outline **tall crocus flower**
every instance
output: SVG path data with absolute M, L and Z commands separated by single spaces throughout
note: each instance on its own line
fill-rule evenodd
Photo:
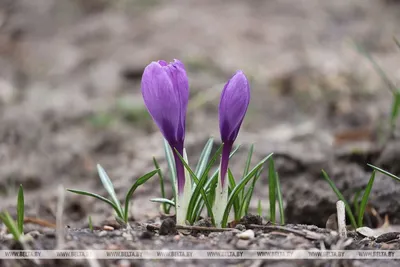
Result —
M 242 71 L 237 71 L 235 75 L 227 82 L 223 89 L 221 96 L 219 107 L 219 122 L 221 139 L 223 143 L 223 147 L 220 165 L 220 170 L 215 202 L 214 209 L 214 213 L 217 225 L 221 223 L 222 218 L 227 201 L 228 186 L 226 182 L 226 176 L 228 168 L 229 157 L 233 144 L 237 137 L 240 128 L 248 107 L 250 99 L 250 87 L 246 77 Z
M 150 63 L 145 69 L 142 77 L 141 86 L 142 93 L 145 104 L 150 114 L 163 135 L 173 150 L 175 160 L 177 179 L 177 189 L 176 204 L 177 222 L 181 224 L 185 222 L 187 207 L 179 207 L 181 202 L 184 206 L 183 195 L 187 195 L 186 190 L 190 195 L 190 188 L 191 184 L 190 180 L 185 183 L 185 169 L 175 150 L 176 149 L 180 155 L 184 155 L 185 122 L 186 118 L 187 107 L 189 96 L 189 87 L 187 75 L 183 63 L 178 60 L 174 60 L 174 62 L 168 63 L 165 61 L 162 60 Z

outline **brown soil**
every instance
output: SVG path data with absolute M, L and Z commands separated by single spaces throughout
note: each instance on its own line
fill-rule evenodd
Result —
M 0 190 L 2 199 L 0 208 L 14 212 L 18 185 L 23 184 L 26 194 L 26 216 L 55 223 L 59 186 L 87 190 L 106 195 L 94 169 L 98 162 L 108 171 L 120 198 L 136 178 L 152 169 L 152 156 L 156 156 L 164 170 L 167 166 L 163 154 L 161 136 L 145 111 L 139 88 L 143 67 L 153 60 L 179 58 L 187 65 L 191 88 L 186 145 L 190 162 L 195 162 L 208 136 L 214 136 L 218 140 L 217 106 L 223 83 L 239 68 L 251 78 L 252 98 L 248 113 L 237 142 L 244 145 L 230 165 L 234 174 L 240 175 L 249 145 L 255 143 L 255 161 L 273 151 L 282 186 L 287 223 L 315 225 L 324 228 L 329 216 L 335 212 L 336 197 L 321 175 L 321 169 L 325 169 L 348 200 L 367 184 L 371 171 L 365 163 L 374 163 L 399 176 L 400 169 L 396 163 L 400 152 L 400 143 L 395 139 L 386 143 L 391 95 L 368 61 L 353 48 L 351 41 L 356 41 L 368 50 L 391 78 L 396 82 L 400 52 L 392 40 L 392 36 L 400 36 L 399 23 L 400 5 L 395 1 L 373 0 L 324 1 L 316 0 L 228 1 L 224 0 L 182 1 L 133 0 L 129 1 L 83 0 L 62 1 L 54 0 L 2 0 L 0 4 Z M 112 210 L 96 200 L 65 192 L 64 221 L 68 247 L 116 244 L 125 248 L 171 247 L 202 248 L 234 248 L 239 240 L 230 233 L 214 233 L 205 237 L 181 236 L 177 241 L 174 235 L 161 237 L 156 234 L 146 234 L 145 223 L 160 220 L 159 206 L 148 199 L 160 196 L 157 179 L 152 179 L 135 193 L 131 208 L 132 230 L 118 230 L 104 234 L 89 232 L 87 228 L 88 215 L 92 217 L 94 224 L 100 226 L 112 218 Z M 371 228 L 380 225 L 386 215 L 392 225 L 400 224 L 399 184 L 387 177 L 377 175 L 369 204 L 378 214 L 368 214 L 367 223 Z M 56 241 L 54 230 L 28 225 L 26 231 L 38 230 L 33 247 L 53 247 Z M 301 262 L 247 261 L 233 264 L 248 266 L 327 266 L 325 261 Z M 262 177 L 250 209 L 255 212 L 258 199 L 262 201 L 265 215 L 268 211 L 268 179 Z M 271 243 L 277 241 L 257 230 L 255 240 L 248 243 L 248 247 L 273 248 Z M 131 266 L 185 265 L 189 263 L 160 262 L 133 262 Z M 350 261 L 340 262 L 339 266 L 374 266 L 373 262 Z M 221 261 L 194 261 L 191 265 L 226 265 Z M 292 237 L 311 247 L 318 247 L 318 243 L 303 237 Z M 2 262 L 4 266 L 32 266 L 30 262 Z M 3 249 L 15 245 L 3 235 L 0 242 Z M 100 262 L 105 266 L 122 265 L 118 262 Z M 353 249 L 360 245 L 356 237 Z M 79 263 L 61 262 L 73 266 Z M 390 266 L 396 266 L 390 262 L 381 262 Z

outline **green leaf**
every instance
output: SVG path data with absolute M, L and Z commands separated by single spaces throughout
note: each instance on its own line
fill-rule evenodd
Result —
M 225 209 L 222 221 L 221 223 L 222 227 L 226 227 L 228 218 L 230 211 L 231 208 L 235 199 L 240 192 L 253 177 L 266 161 L 271 157 L 273 153 L 271 153 L 261 161 L 240 181 L 232 191 L 228 199 L 227 207 Z
M 7 211 L 3 211 L 5 212 L 0 213 L 0 220 L 2 220 L 5 225 L 10 233 L 12 234 L 15 240 L 19 241 L 21 237 L 22 234 L 23 233 L 19 232 L 18 227 L 12 217 L 11 217 Z
M 17 224 L 19 233 L 23 234 L 24 232 L 24 194 L 22 185 L 20 185 L 18 193 L 17 204 Z
M 109 177 L 105 171 L 100 164 L 97 164 L 97 168 L 100 178 L 101 181 L 104 187 L 110 196 L 112 201 L 114 202 L 121 214 L 122 212 L 122 208 L 114 189 L 114 187 Z
M 203 185 L 207 182 L 208 176 L 208 174 L 211 168 L 220 155 L 222 151 L 222 145 L 221 145 L 214 154 L 210 161 L 208 163 L 205 170 L 202 175 L 202 176 L 199 180 L 195 180 L 195 184 L 190 201 L 189 200 L 187 219 L 190 223 L 193 223 L 199 215 L 204 206 L 205 202 L 201 203 L 201 198 L 199 197 L 201 193 L 200 190 L 202 188 L 206 189 L 208 188 Z
M 93 231 L 93 228 L 92 219 L 90 215 L 88 218 L 88 225 L 90 230 Z
M 254 177 L 251 185 L 246 193 L 246 196 L 243 198 L 242 203 L 243 203 L 241 209 L 241 217 L 242 217 L 249 213 L 248 212 L 249 207 L 253 194 L 256 182 L 257 182 L 260 177 L 264 167 L 261 167 Z M 242 192 L 246 190 L 244 188 Z
M 359 214 L 360 207 L 359 202 L 359 197 L 361 193 L 361 190 L 358 190 L 355 194 L 353 199 L 354 213 L 355 214 Z
M 351 210 L 350 206 L 338 189 L 334 183 L 329 177 L 327 173 L 323 170 L 322 171 L 323 176 L 328 183 L 339 199 L 340 200 L 342 200 L 345 204 L 345 206 L 346 212 L 350 220 L 351 224 L 354 228 L 355 229 L 357 228 L 357 224 L 354 216 Z
M 128 192 L 125 198 L 125 202 L 124 217 L 122 217 L 126 223 L 128 222 L 129 206 L 129 202 L 133 194 L 138 187 L 146 182 L 158 172 L 159 171 L 158 169 L 150 172 L 137 179 Z
M 398 181 L 400 181 L 400 178 L 382 169 L 371 164 L 366 164 L 375 170 L 392 178 Z
M 213 225 L 215 225 L 215 223 L 214 216 L 212 211 L 212 207 L 208 201 L 208 199 L 202 186 L 199 182 L 200 181 L 196 176 L 194 173 L 180 154 L 175 148 L 175 151 L 181 161 L 186 169 L 189 173 L 195 182 L 197 182 L 196 189 L 199 188 L 201 194 L 207 208 L 208 213 L 210 214 L 210 218 Z M 188 214 L 191 213 L 193 213 L 193 210 L 190 210 L 188 207 Z M 190 206 L 190 202 L 191 202 L 190 200 L 189 204 Z
M 258 200 L 257 210 L 257 214 L 261 217 L 262 217 L 262 209 L 261 200 Z
M 210 138 L 203 149 L 201 154 L 197 165 L 195 171 L 195 173 L 197 177 L 201 177 L 206 168 L 212 149 L 214 141 L 213 138 Z
M 160 203 L 167 204 L 171 206 L 174 206 L 175 208 L 175 202 L 172 201 L 172 200 L 165 198 L 154 198 L 149 200 L 152 202 L 155 202 Z
M 355 46 L 358 51 L 368 59 L 375 70 L 380 77 L 386 84 L 388 87 L 392 92 L 393 93 L 395 93 L 396 89 L 396 87 L 386 74 L 382 69 L 372 57 L 363 47 L 356 43 L 354 43 Z
M 244 177 L 248 174 L 250 167 L 252 157 L 254 148 L 254 144 L 253 143 L 250 147 L 248 155 L 245 166 L 243 176 Z
M 284 211 L 283 204 L 283 199 L 280 185 L 280 181 L 278 173 L 276 173 L 276 188 L 278 200 L 279 209 L 280 215 L 280 219 L 281 225 L 284 225 L 285 223 Z
M 153 162 L 155 167 L 158 171 L 159 180 L 161 193 L 162 198 L 166 198 L 166 196 L 164 186 L 164 178 L 161 170 L 157 161 L 155 157 L 153 157 Z M 162 206 L 165 214 L 169 214 L 169 210 L 167 208 L 166 202 L 165 204 L 164 202 Z M 174 186 L 173 184 L 172 186 Z
M 93 197 L 104 202 L 113 207 L 117 214 L 120 218 L 123 218 L 122 212 L 121 211 L 115 203 L 108 199 L 104 197 L 97 194 L 79 190 L 71 189 L 67 189 L 67 191 L 77 194 L 89 196 Z
M 177 177 L 175 163 L 174 156 L 172 152 L 171 148 L 167 140 L 165 138 L 164 140 L 164 148 L 165 154 L 167 161 L 168 167 L 170 171 L 170 177 L 173 191 L 174 197 L 174 201 L 176 201 L 176 197 L 177 191 L 176 193 L 176 188 L 177 182 L 176 184 Z
M 270 212 L 270 219 L 272 223 L 275 223 L 276 221 L 276 172 L 274 166 L 274 162 L 272 158 L 269 161 L 269 192 Z
M 215 171 L 211 176 L 211 177 L 207 182 L 204 188 L 206 189 L 209 188 L 209 187 L 211 183 L 215 183 L 217 180 L 218 175 L 219 171 L 219 166 Z M 239 144 L 230 154 L 229 159 L 231 159 L 236 153 L 239 150 L 240 146 Z M 222 146 L 219 147 L 222 148 Z
M 374 170 L 372 173 L 372 174 L 367 185 L 362 198 L 359 212 L 358 217 L 358 226 L 361 227 L 363 226 L 363 220 L 364 214 L 368 201 L 371 190 L 374 182 L 375 176 L 376 171 Z
M 398 90 L 397 89 L 395 93 L 394 93 L 392 106 L 390 122 L 391 122 L 392 131 L 395 127 L 396 121 L 398 117 L 400 105 L 400 91 Z
M 233 207 L 235 216 L 235 220 L 238 221 L 240 220 L 241 212 L 240 206 L 240 202 L 239 195 L 238 196 L 233 202 Z M 230 169 L 228 167 L 228 178 L 229 182 L 228 193 L 228 197 L 230 193 L 236 186 L 236 183 L 232 173 Z M 244 191 L 243 189 L 242 191 Z

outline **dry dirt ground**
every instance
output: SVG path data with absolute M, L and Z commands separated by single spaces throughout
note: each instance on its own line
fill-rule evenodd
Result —
M 244 147 L 230 165 L 234 173 L 240 174 L 249 145 L 255 143 L 255 160 L 273 152 L 281 179 L 287 223 L 324 226 L 329 216 L 335 212 L 336 197 L 320 174 L 324 168 L 349 200 L 367 184 L 371 171 L 365 163 L 374 163 L 400 175 L 397 159 L 400 152 L 400 142 L 394 140 L 384 146 L 390 110 L 391 94 L 367 60 L 354 49 L 353 42 L 357 42 L 373 55 L 388 75 L 396 82 L 400 76 L 399 67 L 400 52 L 392 40 L 392 36 L 400 36 L 400 4 L 393 0 L 340 0 L 336 1 L 298 0 L 241 1 L 237 0 L 170 1 L 150 0 L 70 0 L 0 0 L 0 173 L 1 209 L 15 210 L 16 186 L 23 184 L 26 194 L 27 215 L 54 223 L 60 185 L 105 194 L 95 170 L 96 163 L 101 163 L 108 172 L 120 197 L 136 178 L 153 168 L 151 158 L 156 155 L 165 170 L 161 136 L 144 109 L 140 93 L 140 80 L 143 68 L 153 60 L 178 58 L 186 64 L 191 86 L 186 145 L 190 163 L 195 161 L 208 137 L 213 136 L 218 140 L 217 104 L 224 82 L 239 68 L 251 78 L 252 100 L 238 140 Z M 159 219 L 159 207 L 148 199 L 160 196 L 157 179 L 153 179 L 134 194 L 131 212 L 133 233 L 129 239 L 125 231 L 89 234 L 81 244 L 92 244 L 91 237 L 99 243 L 119 242 L 128 248 L 147 247 L 202 247 L 201 238 L 182 237 L 179 241 L 172 236 L 166 238 L 147 233 L 143 223 Z M 92 216 L 94 224 L 100 226 L 112 218 L 112 210 L 91 198 L 65 193 L 63 221 L 69 246 L 73 246 L 74 236 L 86 231 L 88 216 Z M 400 224 L 399 184 L 378 174 L 371 196 L 371 205 L 379 214 L 368 219 L 369 227 L 377 226 L 385 215 L 393 225 Z M 259 261 L 233 264 L 260 266 L 328 266 L 326 260 L 303 263 Z M 258 198 L 263 202 L 264 214 L 268 213 L 268 197 L 267 178 L 262 177 L 251 208 L 254 213 Z M 55 245 L 54 230 L 26 226 L 40 231 L 35 245 L 47 247 Z M 216 234 L 206 238 L 216 239 L 211 248 L 233 247 L 238 240 L 234 235 Z M 341 266 L 369 266 L 368 261 L 337 262 Z M 254 243 L 256 247 L 266 248 L 261 231 Z M 195 264 L 201 265 L 205 262 L 167 262 L 168 266 Z M 166 263 L 138 262 L 131 266 L 151 266 Z M 10 240 L 2 240 L 2 247 L 10 247 Z M 226 263 L 215 261 L 206 265 L 218 266 Z M 380 265 L 396 266 L 394 262 L 381 262 Z M 123 264 L 109 261 L 99 263 L 105 265 Z

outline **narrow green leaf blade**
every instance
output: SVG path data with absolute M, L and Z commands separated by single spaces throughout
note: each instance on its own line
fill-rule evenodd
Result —
M 100 179 L 104 187 L 108 193 L 111 198 L 111 200 L 115 203 L 121 214 L 122 212 L 122 208 L 117 196 L 113 185 L 109 177 L 102 166 L 99 164 L 97 164 L 97 168 Z
M 262 207 L 261 200 L 258 200 L 257 210 L 257 214 L 261 217 L 262 217 Z
M 214 139 L 212 138 L 210 138 L 203 149 L 201 154 L 197 165 L 194 173 L 195 173 L 197 177 L 201 177 L 207 166 L 212 149 L 214 141 Z
M 174 206 L 175 208 L 175 202 L 172 201 L 172 200 L 165 198 L 154 198 L 149 200 L 152 202 L 155 202 L 160 203 L 167 204 L 171 206 Z
M 215 225 L 214 215 L 213 214 L 212 207 L 208 201 L 208 199 L 202 186 L 202 185 L 199 184 L 199 180 L 183 158 L 175 148 L 175 151 L 179 158 L 190 175 L 197 184 L 196 189 L 199 188 L 200 192 L 200 193 L 207 208 L 208 213 L 210 214 L 210 218 L 213 225 Z M 193 210 L 189 210 L 189 207 L 188 209 L 188 213 L 192 213 L 193 215 Z
M 93 197 L 106 203 L 112 207 L 116 212 L 119 217 L 123 218 L 123 216 L 120 210 L 113 201 L 110 200 L 104 197 L 97 194 L 79 190 L 71 189 L 67 189 L 67 191 L 77 194 L 82 195 Z
M 153 157 L 153 163 L 155 167 L 158 171 L 158 173 L 157 171 L 159 177 L 160 189 L 162 198 L 166 198 L 164 183 L 164 177 L 157 161 L 155 157 Z M 162 207 L 165 214 L 169 214 L 166 212 L 168 211 L 166 203 L 163 203 Z M 173 184 L 172 186 L 174 186 Z
M 18 193 L 17 206 L 17 224 L 19 233 L 23 234 L 24 232 L 24 194 L 22 185 L 20 185 Z
M 280 179 L 278 173 L 276 173 L 276 188 L 278 200 L 278 203 L 280 215 L 280 219 L 281 225 L 283 225 L 285 224 L 284 209 L 283 204 L 283 200 L 280 183 Z
M 246 215 L 248 212 L 249 207 L 253 194 L 256 182 L 257 182 L 260 177 L 264 167 L 261 167 L 254 177 L 251 185 L 246 193 L 248 196 L 243 198 L 243 204 L 241 208 L 241 217 Z M 242 193 L 244 190 L 243 188 L 243 190 Z
M 233 202 L 233 207 L 235 216 L 235 220 L 238 221 L 240 220 L 241 212 L 240 206 L 240 202 L 239 195 L 237 196 Z M 229 186 L 228 190 L 232 191 L 236 186 L 236 183 L 232 173 L 230 169 L 228 167 L 228 174 Z M 241 190 L 244 191 L 244 189 Z M 229 191 L 228 194 L 229 196 Z
M 344 197 L 338 189 L 334 183 L 329 177 L 327 173 L 323 170 L 322 171 L 323 176 L 330 186 L 335 193 L 337 195 L 338 199 L 342 200 L 345 204 L 345 208 L 348 216 L 351 222 L 351 224 L 355 229 L 357 228 L 357 224 L 354 216 L 351 210 L 350 206 Z
M 129 203 L 132 196 L 135 191 L 138 187 L 146 182 L 157 173 L 158 173 L 159 170 L 158 169 L 150 172 L 137 179 L 133 185 L 132 185 L 125 198 L 125 202 L 124 217 L 122 217 L 124 220 L 126 224 L 128 220 L 129 208 Z
M 398 181 L 400 181 L 400 178 L 382 169 L 371 164 L 366 164 L 375 170 L 392 178 Z
M 228 199 L 228 202 L 224 212 L 223 218 L 221 223 L 222 227 L 226 227 L 228 218 L 230 211 L 231 208 L 233 204 L 234 199 L 236 198 L 240 191 L 253 177 L 266 161 L 271 157 L 273 153 L 271 153 L 266 157 L 259 162 L 244 178 L 240 181 L 232 191 Z
M 392 130 L 395 127 L 396 121 L 398 117 L 399 113 L 400 105 L 400 92 L 398 89 L 394 94 L 392 106 L 391 113 L 391 118 L 390 118 Z
M 272 157 L 269 161 L 269 192 L 270 212 L 270 219 L 272 223 L 276 223 L 276 173 L 273 160 Z
M 18 231 L 18 227 L 13 219 L 6 210 L 5 212 L 0 213 L 0 218 L 6 226 L 9 231 L 13 236 L 15 240 L 19 241 L 21 237 L 21 233 Z
M 376 172 L 374 169 L 365 190 L 361 201 L 360 208 L 358 216 L 358 227 L 362 227 L 363 225 L 363 220 L 364 214 L 368 201 L 370 193 L 372 189 L 375 177 Z

